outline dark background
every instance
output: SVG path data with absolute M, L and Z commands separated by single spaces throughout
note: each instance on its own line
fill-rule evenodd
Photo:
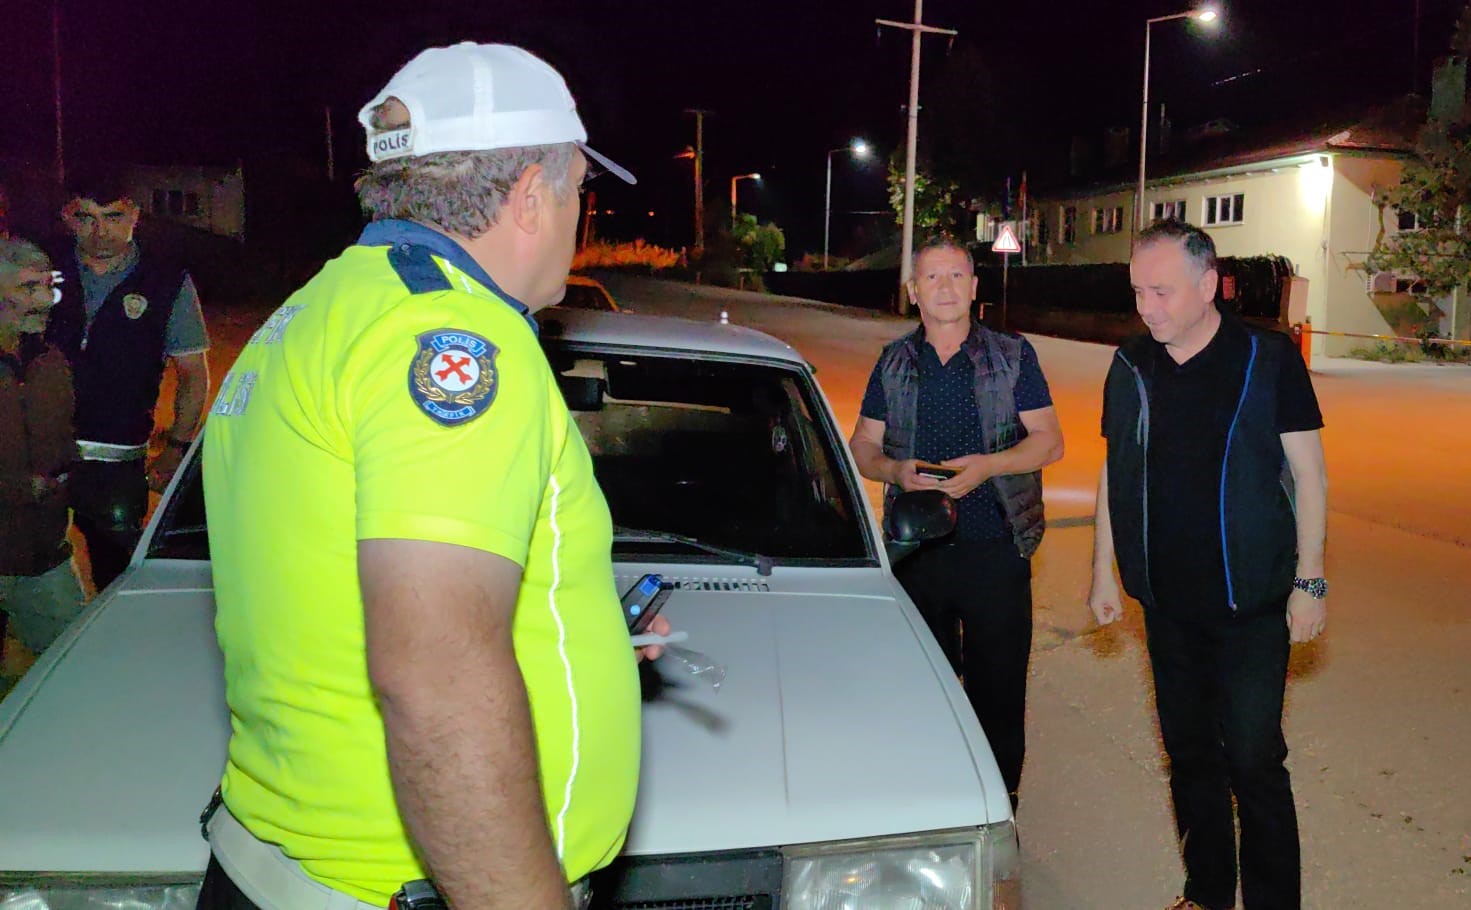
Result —
M 271 192 L 271 175 L 325 176 L 326 111 L 330 107 L 339 176 L 331 205 L 349 205 L 348 178 L 366 162 L 355 112 L 409 56 L 425 46 L 467 39 L 519 43 L 549 60 L 568 77 L 595 147 L 630 167 L 641 178 L 638 187 L 600 186 L 601 234 L 682 246 L 692 232 L 691 163 L 672 156 L 694 141 L 694 120 L 683 108 L 705 107 L 707 207 L 727 212 L 730 175 L 760 170 L 764 183 L 741 182 L 741 207 L 786 229 L 789 258 L 820 248 L 826 151 L 862 135 L 879 153 L 865 164 L 834 156 L 834 251 L 862 253 L 893 229 L 891 217 L 848 213 L 887 208 L 884 159 L 903 146 L 910 41 L 907 33 L 875 27 L 874 18 L 911 19 L 910 0 L 742 0 L 543 0 L 458 2 L 142 0 L 5 0 L 0 31 L 0 158 L 48 165 L 53 153 L 51 13 L 59 3 L 65 140 L 68 162 L 103 157 L 135 163 L 246 164 L 248 193 Z M 1099 134 L 1109 126 L 1137 128 L 1145 18 L 1189 9 L 1189 0 L 1025 3 L 928 0 L 925 21 L 960 30 L 957 40 L 924 39 L 921 151 L 962 158 L 985 176 L 992 194 L 1026 168 L 1034 187 L 1065 174 L 1069 136 Z M 1225 5 L 1219 30 L 1173 21 L 1154 26 L 1151 98 L 1165 104 L 1178 130 L 1223 115 L 1245 125 L 1276 120 L 1310 123 L 1326 109 L 1373 104 L 1428 85 L 1429 65 L 1447 49 L 1460 0 L 1419 0 L 1419 53 L 1414 52 L 1417 0 L 1236 0 Z

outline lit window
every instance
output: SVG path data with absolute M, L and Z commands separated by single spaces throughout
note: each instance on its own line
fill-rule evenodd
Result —
M 1168 219 L 1174 219 L 1182 222 L 1186 220 L 1186 203 L 1184 199 L 1173 200 L 1153 202 L 1151 212 L 1151 220 L 1156 221 Z
M 1060 241 L 1064 243 L 1076 243 L 1076 224 L 1077 210 L 1075 206 L 1059 207 L 1059 229 Z
M 1207 197 L 1204 201 L 1203 218 L 1203 224 L 1207 226 L 1238 224 L 1242 223 L 1244 219 L 1244 194 L 1237 194 Z

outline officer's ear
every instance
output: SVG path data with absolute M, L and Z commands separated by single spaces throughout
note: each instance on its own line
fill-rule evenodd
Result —
M 551 187 L 547 184 L 543 167 L 540 163 L 531 165 L 525 169 L 507 194 L 504 205 L 510 217 L 520 231 L 527 234 L 539 233 L 554 201 Z

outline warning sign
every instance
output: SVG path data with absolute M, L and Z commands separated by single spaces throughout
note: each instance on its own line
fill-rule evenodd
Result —
M 1021 248 L 1011 221 L 1002 224 L 997 236 L 992 245 L 992 252 L 1007 254 L 1020 253 Z

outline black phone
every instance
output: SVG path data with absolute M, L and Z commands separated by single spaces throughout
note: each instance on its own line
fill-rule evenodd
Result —
M 916 473 L 940 480 L 950 479 L 959 473 L 960 469 L 921 461 L 916 463 Z
M 624 615 L 631 635 L 638 635 L 646 631 L 649 625 L 661 609 L 673 588 L 672 584 L 665 583 L 659 574 L 645 574 L 621 598 Z

